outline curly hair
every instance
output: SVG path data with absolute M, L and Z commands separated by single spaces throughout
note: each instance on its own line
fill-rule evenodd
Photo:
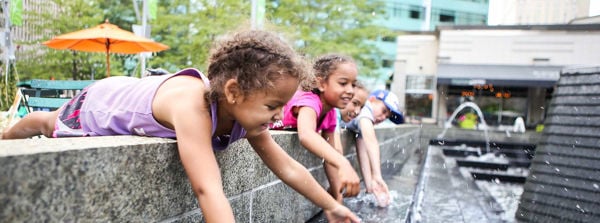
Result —
M 346 63 L 350 63 L 357 64 L 352 57 L 345 55 L 336 53 L 327 54 L 317 57 L 313 65 L 313 71 L 315 77 L 319 77 L 323 80 L 328 80 L 329 76 L 333 71 L 337 69 L 338 65 Z M 303 86 L 303 89 L 307 90 L 311 90 L 316 93 L 318 93 L 317 84 L 315 79 L 311 82 L 305 82 L 308 84 Z
M 312 78 L 306 63 L 287 42 L 274 33 L 262 30 L 245 30 L 229 36 L 226 36 L 215 44 L 211 51 L 209 58 L 208 77 L 211 83 L 211 87 L 209 95 L 209 100 L 217 100 L 223 96 L 223 87 L 228 80 L 233 79 L 237 80 L 242 91 L 246 95 L 259 90 L 263 91 L 275 88 L 274 82 L 279 79 L 289 77 L 298 78 L 301 82 Z

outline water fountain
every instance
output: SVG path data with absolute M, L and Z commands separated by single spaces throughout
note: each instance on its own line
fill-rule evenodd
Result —
M 515 209 L 515 195 L 505 191 L 512 191 L 517 188 L 522 190 L 522 184 L 525 178 L 523 173 L 529 165 L 535 145 L 514 142 L 517 138 L 504 135 L 500 132 L 487 132 L 491 129 L 487 124 L 479 106 L 472 102 L 466 102 L 459 105 L 448 119 L 443 123 L 443 128 L 440 134 L 434 134 L 424 152 L 422 168 L 406 222 L 414 223 L 425 222 L 500 222 L 505 221 L 512 222 Z M 472 108 L 476 115 L 479 122 L 477 130 L 483 130 L 484 140 L 474 140 L 482 131 L 458 130 L 447 133 L 453 126 L 453 121 L 468 108 Z M 507 137 L 511 138 L 506 142 L 501 142 Z M 513 197 L 503 196 L 508 193 Z
M 447 120 L 444 125 L 444 129 L 443 129 L 442 133 L 437 136 L 437 140 L 438 139 L 442 140 L 445 134 L 448 129 L 452 128 L 452 122 L 456 117 L 459 113 L 459 112 L 468 107 L 469 107 L 475 110 L 477 114 L 481 124 L 479 125 L 483 127 L 481 127 L 484 131 L 484 135 L 486 142 L 486 153 L 490 153 L 489 143 L 488 126 L 484 118 L 484 116 L 481 110 L 478 105 L 472 102 L 465 102 L 461 104 L 457 107 L 457 108 Z M 481 150 L 479 150 L 478 154 L 481 155 Z

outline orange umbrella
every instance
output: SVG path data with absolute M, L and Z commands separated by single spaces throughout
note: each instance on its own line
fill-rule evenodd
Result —
M 107 68 L 106 74 L 110 77 L 110 68 L 109 53 L 115 53 L 134 54 L 144 52 L 156 52 L 168 49 L 168 46 L 134 34 L 134 33 L 121 29 L 117 26 L 106 22 L 95 27 L 61 35 L 43 43 L 45 45 L 51 48 L 58 49 L 69 49 L 88 52 L 106 52 Z

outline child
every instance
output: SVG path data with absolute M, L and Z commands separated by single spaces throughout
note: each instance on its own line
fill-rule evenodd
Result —
M 317 58 L 313 66 L 317 81 L 310 86 L 304 86 L 305 89 L 312 89 L 312 91 L 298 90 L 286 105 L 284 109 L 284 117 L 281 123 L 274 124 L 272 129 L 288 129 L 297 130 L 300 142 L 303 146 L 314 154 L 324 159 L 324 167 L 330 184 L 329 192 L 340 204 L 345 196 L 356 196 L 360 190 L 359 185 L 360 180 L 350 163 L 342 154 L 341 143 L 336 142 L 340 137 L 335 137 L 336 119 L 336 108 L 344 108 L 352 100 L 358 69 L 352 58 L 344 55 L 328 54 Z
M 362 108 L 366 102 L 369 95 L 369 93 L 362 83 L 357 82 L 355 88 L 354 95 L 350 103 L 343 109 L 339 109 L 338 116 L 338 128 L 345 128 L 345 124 L 349 122 L 353 119 L 356 118 Z
M 388 188 L 381 175 L 380 162 L 380 155 L 379 144 L 376 137 L 374 129 L 374 125 L 378 124 L 389 118 L 394 124 L 400 124 L 404 122 L 402 114 L 399 110 L 399 103 L 396 95 L 386 90 L 377 90 L 372 92 L 358 116 L 349 123 L 346 124 L 347 129 L 351 130 L 357 133 L 356 146 L 360 165 L 366 188 L 367 193 L 373 193 L 378 201 L 378 205 L 384 207 L 388 205 L 390 201 Z
M 42 134 L 48 137 L 110 135 L 140 135 L 176 138 L 180 157 L 204 216 L 207 222 L 234 222 L 232 210 L 222 189 L 220 172 L 212 149 L 223 149 L 236 140 L 245 137 L 265 163 L 281 180 L 322 208 L 330 221 L 347 221 L 358 222 L 358 218 L 346 208 L 328 196 L 307 170 L 283 151 L 272 138 L 268 130 L 269 124 L 280 119 L 283 106 L 292 96 L 302 79 L 308 77 L 302 61 L 293 49 L 275 34 L 270 32 L 253 30 L 241 32 L 223 40 L 213 48 L 209 59 L 208 78 L 195 69 L 185 69 L 174 74 L 146 77 L 141 79 L 126 77 L 112 77 L 96 82 L 55 112 L 33 112 L 4 133 L 3 138 L 24 138 Z

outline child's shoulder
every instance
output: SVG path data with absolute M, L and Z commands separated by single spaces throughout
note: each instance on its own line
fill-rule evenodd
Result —
M 289 103 L 303 102 L 308 101 L 315 101 L 313 102 L 319 101 L 320 103 L 320 98 L 318 94 L 312 93 L 314 92 L 308 91 L 298 90 L 298 92 L 297 90 L 291 99 L 290 99 Z

